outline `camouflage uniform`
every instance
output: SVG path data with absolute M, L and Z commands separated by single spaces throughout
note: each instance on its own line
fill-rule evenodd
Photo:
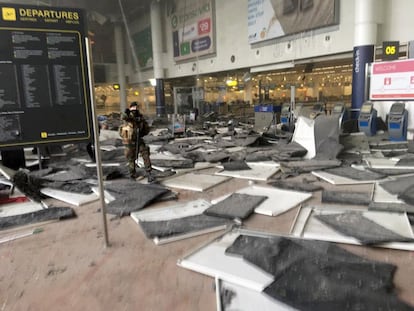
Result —
M 148 175 L 149 175 L 152 169 L 150 158 L 150 152 L 149 147 L 144 143 L 143 136 L 147 135 L 149 131 L 149 127 L 146 121 L 143 116 L 138 110 L 134 111 L 130 111 L 127 109 L 123 115 L 122 113 L 122 118 L 124 122 L 124 125 L 120 127 L 119 131 L 122 138 L 123 143 L 125 147 L 125 155 L 128 162 L 129 172 L 132 178 L 136 177 L 136 166 L 135 162 L 138 156 L 137 149 L 137 141 L 140 149 L 138 151 L 142 157 L 144 162 L 144 166 Z M 138 140 L 136 139 L 139 134 Z

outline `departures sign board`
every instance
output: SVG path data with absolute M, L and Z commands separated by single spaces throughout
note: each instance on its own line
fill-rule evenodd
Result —
M 19 146 L 29 146 L 52 143 L 79 142 L 90 140 L 92 136 L 91 111 L 86 41 L 86 16 L 83 10 L 70 8 L 60 8 L 4 4 L 0 4 L 0 148 L 11 148 Z

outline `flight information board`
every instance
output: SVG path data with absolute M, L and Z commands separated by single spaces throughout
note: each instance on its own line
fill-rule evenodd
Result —
M 0 4 L 0 148 L 11 148 L 17 146 L 27 146 L 51 143 L 80 142 L 90 140 L 92 135 L 90 92 L 88 72 L 88 63 L 86 57 L 86 14 L 80 9 L 44 7 L 22 5 Z

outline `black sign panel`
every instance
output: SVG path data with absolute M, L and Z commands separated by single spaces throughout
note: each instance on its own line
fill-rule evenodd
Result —
M 385 60 L 397 60 L 399 57 L 399 41 L 384 41 L 383 44 L 383 55 L 382 59 Z
M 90 140 L 92 135 L 91 108 L 89 93 L 90 89 L 86 53 L 86 15 L 81 9 L 43 7 L 20 5 L 0 4 L 0 148 L 11 148 L 17 146 L 34 145 L 51 143 L 78 142 Z

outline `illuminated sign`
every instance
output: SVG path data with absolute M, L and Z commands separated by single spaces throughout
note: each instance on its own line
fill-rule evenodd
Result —
M 382 59 L 385 60 L 395 60 L 399 58 L 399 41 L 387 41 L 383 42 L 383 55 Z
M 83 10 L 77 9 L 5 4 L 0 4 L 0 82 L 0 148 L 14 148 L 18 146 L 33 146 L 42 144 L 91 141 L 92 135 L 92 127 L 90 106 L 90 86 L 88 72 L 88 63 L 86 57 L 86 16 Z

